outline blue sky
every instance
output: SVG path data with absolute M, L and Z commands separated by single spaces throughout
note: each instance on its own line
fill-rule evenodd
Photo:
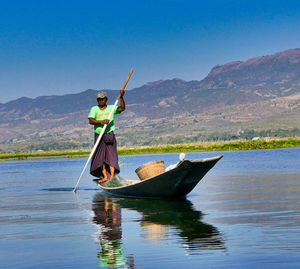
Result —
M 291 48 L 300 47 L 300 1 L 232 0 L 191 1 L 187 0 L 135 1 L 100 1 L 53 0 L 19 1 L 0 1 L 0 103 L 24 96 L 33 98 L 42 95 L 57 95 L 80 92 L 90 88 L 95 89 L 107 88 L 112 89 L 120 89 L 129 72 L 130 68 L 134 68 L 134 73 L 127 87 L 131 89 L 156 80 L 178 78 L 186 80 L 202 80 L 215 65 L 238 60 L 245 60 L 258 56 L 268 55 Z

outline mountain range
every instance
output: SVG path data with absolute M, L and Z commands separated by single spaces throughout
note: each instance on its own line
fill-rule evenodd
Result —
M 126 111 L 116 118 L 118 145 L 141 145 L 165 143 L 197 142 L 202 140 L 238 138 L 247 131 L 258 132 L 282 130 L 290 131 L 300 129 L 300 49 L 296 48 L 277 53 L 269 56 L 257 57 L 244 61 L 236 61 L 221 65 L 215 66 L 203 80 L 186 81 L 177 78 L 152 82 L 131 90 L 126 91 L 125 97 L 126 103 Z M 90 107 L 96 104 L 96 96 L 97 90 L 89 89 L 80 93 L 57 96 L 41 96 L 33 99 L 24 97 L 0 105 L 0 144 L 5 145 L 13 145 L 20 148 L 28 146 L 34 149 L 42 148 L 87 147 L 92 146 L 92 127 L 88 125 L 87 116 Z M 108 90 L 109 102 L 113 103 L 119 91 Z

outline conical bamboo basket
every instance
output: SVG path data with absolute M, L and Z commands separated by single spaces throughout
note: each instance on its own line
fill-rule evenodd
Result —
M 147 179 L 154 176 L 158 175 L 164 172 L 165 172 L 164 161 L 162 160 L 158 161 L 151 161 L 142 165 L 135 170 L 135 171 L 140 179 L 143 180 Z

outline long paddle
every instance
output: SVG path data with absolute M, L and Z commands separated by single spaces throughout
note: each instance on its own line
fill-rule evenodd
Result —
M 101 132 L 91 152 L 87 161 L 79 178 L 78 179 L 77 183 L 74 188 L 73 191 L 74 192 L 76 192 L 77 188 L 87 166 L 97 148 L 98 144 L 99 144 L 102 137 L 107 126 L 107 124 L 106 123 L 103 127 Z M 111 117 L 114 112 L 120 98 L 120 94 L 119 94 L 110 113 L 108 117 L 108 119 L 109 121 Z M 127 84 L 133 72 L 133 70 L 132 68 L 121 90 L 122 91 L 124 91 Z

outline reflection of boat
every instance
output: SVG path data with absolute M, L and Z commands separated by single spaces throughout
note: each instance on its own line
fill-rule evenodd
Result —
M 119 187 L 106 187 L 99 184 L 98 186 L 105 192 L 115 196 L 126 197 L 155 198 L 174 198 L 185 197 L 198 183 L 205 175 L 223 156 L 220 156 L 195 160 L 183 160 L 175 168 L 153 177 L 141 181 L 137 180 L 128 180 L 126 185 Z
M 202 215 L 201 211 L 198 211 L 193 208 L 193 204 L 188 200 L 154 200 L 150 201 L 145 199 L 122 199 L 106 198 L 112 203 L 116 204 L 118 208 L 134 210 L 142 214 L 140 222 L 141 227 L 143 227 L 145 237 L 154 241 L 164 240 L 173 235 L 170 235 L 170 230 L 175 231 L 176 236 L 182 239 L 182 243 L 187 250 L 192 253 L 201 250 L 211 249 L 218 250 L 216 249 L 223 250 L 225 249 L 222 237 L 216 227 L 201 221 Z M 94 203 L 100 200 L 103 200 L 103 194 L 99 193 L 94 196 Z
M 202 216 L 202 212 L 194 209 L 192 203 L 188 200 L 155 200 L 151 201 L 143 199 L 120 199 L 117 203 L 123 208 L 135 210 L 142 213 L 141 225 L 144 226 L 146 222 L 148 225 L 152 224 L 154 229 L 150 235 L 149 232 L 149 228 L 147 229 L 148 233 L 147 238 L 152 237 L 156 235 L 161 237 L 166 235 L 166 231 L 160 228 L 161 233 L 157 231 L 156 227 L 161 226 L 174 228 L 177 232 L 178 236 L 183 239 L 186 248 L 192 251 L 207 249 L 224 249 L 223 241 L 217 229 L 211 225 L 201 221 Z

